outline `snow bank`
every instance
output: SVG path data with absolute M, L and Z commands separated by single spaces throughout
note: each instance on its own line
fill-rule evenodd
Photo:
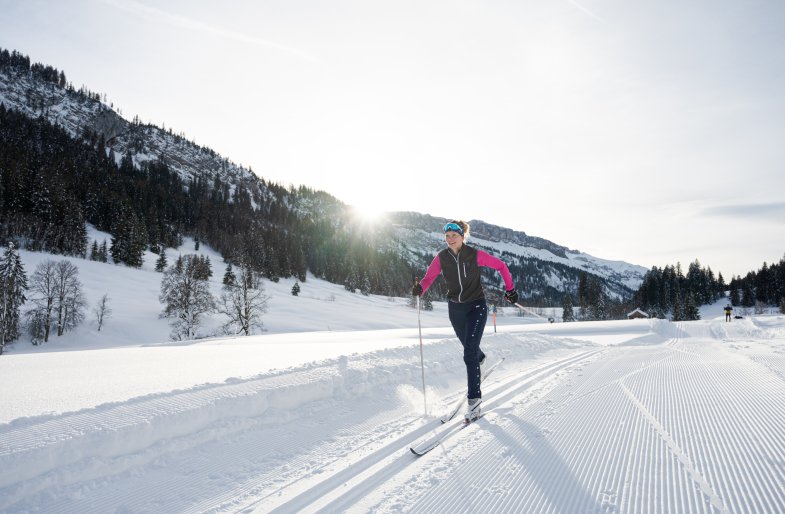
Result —
M 421 378 L 419 349 L 409 346 L 339 357 L 250 378 L 231 378 L 220 384 L 211 384 L 146 396 L 63 414 L 20 418 L 0 427 L 0 469 L 13 469 L 14 473 L 0 475 L 0 510 L 30 495 L 47 489 L 123 472 L 131 467 L 146 464 L 175 449 L 185 450 L 261 424 L 273 425 L 307 416 L 318 402 L 336 402 L 398 390 L 420 390 Z M 454 337 L 426 345 L 426 372 L 431 401 L 460 387 L 464 376 L 460 344 Z M 545 335 L 506 333 L 486 336 L 484 348 L 492 358 L 507 357 L 510 362 L 524 360 L 545 352 L 576 347 L 586 344 Z M 186 353 L 189 346 L 179 346 Z

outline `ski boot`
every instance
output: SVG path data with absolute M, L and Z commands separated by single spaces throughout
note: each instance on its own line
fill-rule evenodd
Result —
M 467 409 L 464 415 L 464 420 L 467 424 L 472 422 L 479 418 L 481 414 L 481 410 L 482 398 L 469 398 L 467 404 Z

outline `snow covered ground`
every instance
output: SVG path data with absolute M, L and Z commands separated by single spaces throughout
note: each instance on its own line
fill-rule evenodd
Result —
M 492 359 L 506 359 L 483 387 L 486 415 L 423 457 L 415 457 L 408 448 L 443 428 L 438 419 L 463 392 L 465 375 L 459 344 L 449 328 L 444 304 L 422 315 L 428 413 L 424 416 L 417 316 L 404 299 L 364 297 L 309 277 L 299 298 L 289 294 L 293 281 L 266 284 L 271 298 L 265 334 L 244 338 L 215 337 L 189 342 L 166 343 L 167 321 L 157 319 L 159 275 L 150 269 L 133 270 L 76 259 L 90 304 L 108 289 L 116 312 L 101 332 L 88 324 L 41 347 L 16 342 L 0 360 L 0 512 L 104 513 L 291 512 L 507 512 L 511 513 L 658 512 L 785 512 L 785 316 L 748 317 L 725 324 L 720 305 L 703 308 L 703 321 L 677 323 L 649 320 L 549 324 L 505 310 L 495 334 L 489 322 L 482 346 Z M 24 253 L 28 274 L 43 256 Z M 219 257 L 211 255 L 218 287 L 223 270 Z

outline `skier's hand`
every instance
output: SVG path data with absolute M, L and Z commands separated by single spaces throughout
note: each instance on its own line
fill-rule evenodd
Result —
M 412 288 L 411 292 L 412 296 L 421 296 L 423 291 L 422 287 L 419 282 L 420 281 L 417 281 Z
M 513 289 L 506 291 L 506 292 L 504 296 L 505 298 L 509 303 L 514 304 L 518 302 L 519 298 L 517 291 L 514 289 Z

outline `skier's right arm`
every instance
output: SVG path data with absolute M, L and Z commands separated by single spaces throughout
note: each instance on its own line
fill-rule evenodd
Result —
M 441 272 L 441 266 L 440 261 L 438 253 L 429 266 L 425 275 L 421 281 L 420 281 L 423 291 L 422 295 L 426 294 L 425 293 L 436 278 Z

